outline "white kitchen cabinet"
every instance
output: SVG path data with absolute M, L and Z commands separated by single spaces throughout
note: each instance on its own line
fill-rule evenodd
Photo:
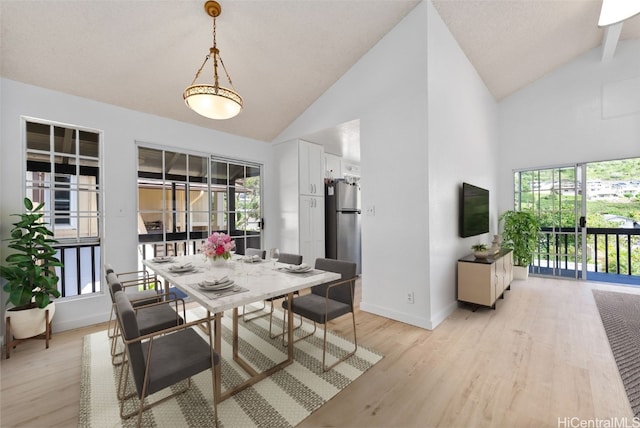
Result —
M 325 257 L 324 228 L 324 183 L 323 179 L 324 161 L 323 147 L 315 144 L 300 140 L 294 140 L 275 145 L 275 162 L 277 182 L 275 202 L 279 211 L 279 217 L 273 222 L 278 238 L 277 246 L 281 251 L 301 254 L 305 263 L 313 265 L 316 258 Z
M 325 159 L 324 174 L 325 178 L 329 178 L 333 179 L 342 178 L 341 166 L 342 158 L 336 155 L 325 153 L 324 157 Z
M 324 205 L 324 198 L 314 196 L 302 195 L 300 198 L 299 222 L 300 232 L 300 253 L 307 264 L 314 264 L 309 262 L 319 257 L 324 257 L 325 253 Z
M 323 157 L 323 147 L 319 145 L 300 140 L 298 142 L 299 189 L 300 194 L 315 195 L 324 195 L 323 178 L 323 166 L 324 162 Z

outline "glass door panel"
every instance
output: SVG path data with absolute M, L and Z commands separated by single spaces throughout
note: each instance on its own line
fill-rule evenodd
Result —
M 583 167 L 579 165 L 516 172 L 514 177 L 516 210 L 530 210 L 536 214 L 541 226 L 537 249 L 534 254 L 534 260 L 529 270 L 534 274 L 578 278 L 583 277 L 583 268 L 584 264 L 582 251 L 583 233 L 580 227 L 580 219 L 583 215 Z

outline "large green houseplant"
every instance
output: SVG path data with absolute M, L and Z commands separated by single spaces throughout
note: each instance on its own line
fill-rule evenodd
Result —
M 8 294 L 8 302 L 14 306 L 13 311 L 34 308 L 46 308 L 49 304 L 52 297 L 59 297 L 60 293 L 57 288 L 58 278 L 53 268 L 63 266 L 56 256 L 56 251 L 53 247 L 57 242 L 53 237 L 53 233 L 42 220 L 44 214 L 40 212 L 44 204 L 40 204 L 35 208 L 30 198 L 25 198 L 23 203 L 27 211 L 23 214 L 11 214 L 20 218 L 12 227 L 8 247 L 15 251 L 6 257 L 6 266 L 0 266 L 0 276 L 8 281 L 3 288 Z
M 533 257 L 533 253 L 537 244 L 538 234 L 540 230 L 538 219 L 534 214 L 528 211 L 519 211 L 509 210 L 500 215 L 499 221 L 503 222 L 502 246 L 513 250 L 514 265 L 526 268 L 531 264 Z

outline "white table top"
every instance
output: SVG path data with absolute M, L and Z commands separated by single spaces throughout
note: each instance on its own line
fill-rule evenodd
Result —
M 172 262 L 156 263 L 151 260 L 144 260 L 143 263 L 147 268 L 168 281 L 193 299 L 214 313 L 220 312 L 254 302 L 281 295 L 338 279 L 341 274 L 314 269 L 313 273 L 299 274 L 280 271 L 276 269 L 287 265 L 276 263 L 275 269 L 272 262 L 268 261 L 249 263 L 239 260 L 242 256 L 235 256 L 234 260 L 228 261 L 224 267 L 212 266 L 210 262 L 201 255 L 175 257 Z M 211 292 L 202 290 L 197 284 L 205 280 L 218 279 L 226 275 L 239 286 L 249 290 L 220 297 L 211 298 Z M 172 273 L 168 268 L 180 264 L 191 263 L 196 268 L 194 272 L 179 274 Z

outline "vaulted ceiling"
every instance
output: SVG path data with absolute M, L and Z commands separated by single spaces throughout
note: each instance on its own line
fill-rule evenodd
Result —
M 271 141 L 297 117 L 418 4 L 417 0 L 272 0 L 221 1 L 222 11 L 217 24 L 218 46 L 235 88 L 244 97 L 245 106 L 240 115 L 228 121 L 215 121 L 200 117 L 184 105 L 181 92 L 191 83 L 212 42 L 212 20 L 205 14 L 202 0 L 164 1 L 63 0 L 53 1 L 1 0 L 0 4 L 1 46 L 1 73 L 3 77 L 127 108 L 265 141 Z M 602 43 L 604 30 L 597 27 L 601 0 L 433 0 L 433 4 L 497 101 L 507 96 Z M 625 21 L 620 39 L 640 38 L 640 15 Z M 316 138 L 340 138 L 340 132 L 332 131 L 332 135 L 319 133 Z M 204 71 L 199 83 L 210 83 L 211 72 Z M 357 133 L 352 122 L 345 127 Z

